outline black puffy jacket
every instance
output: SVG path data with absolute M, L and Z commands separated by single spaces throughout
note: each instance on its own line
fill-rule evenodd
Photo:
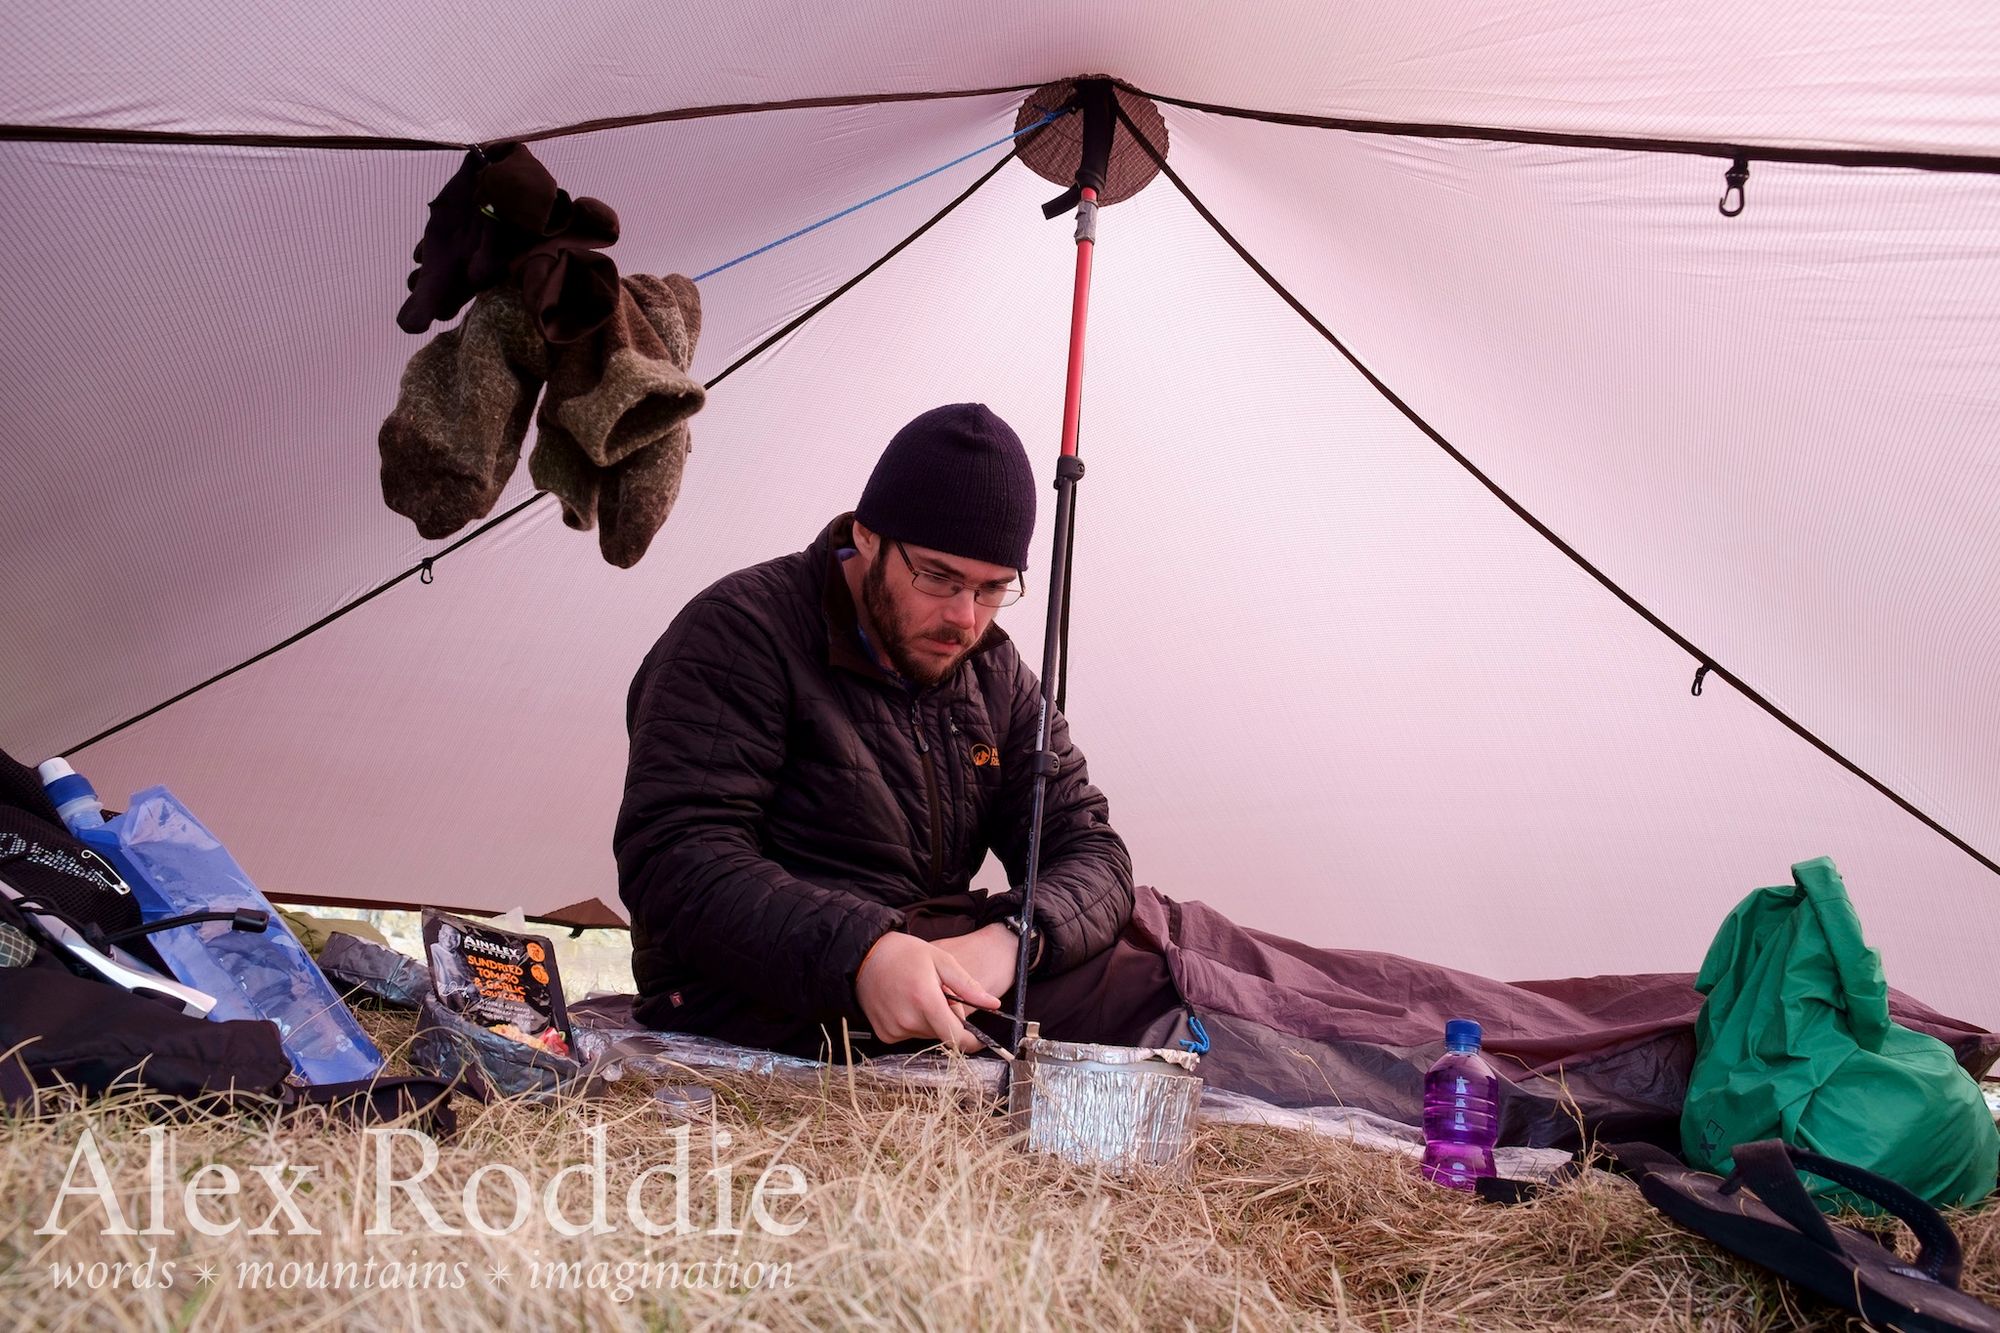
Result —
M 855 609 L 835 552 L 851 543 L 852 515 L 842 515 L 807 549 L 729 575 L 689 602 L 652 649 L 634 679 L 628 699 L 629 767 L 614 839 L 622 897 L 632 917 L 639 1016 L 656 1026 L 746 1040 L 760 1035 L 746 1012 L 820 1023 L 864 1022 L 852 985 L 862 960 L 880 935 L 904 925 L 903 908 L 964 891 L 992 848 L 1016 887 L 1025 879 L 1039 692 L 1037 679 L 996 623 L 948 680 L 914 694 L 864 656 L 855 629 Z M 1061 767 L 1049 787 L 1034 916 L 1044 939 L 1036 975 L 1059 974 L 1109 947 L 1131 917 L 1133 894 L 1130 858 L 1059 714 L 1051 738 Z M 989 921 L 1018 909 L 1017 890 L 985 900 L 980 910 Z

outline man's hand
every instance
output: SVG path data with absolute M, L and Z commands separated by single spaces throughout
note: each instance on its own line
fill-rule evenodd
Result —
M 951 954 L 989 994 L 1003 997 L 1013 988 L 1016 978 L 1019 940 L 1017 936 L 1003 924 L 995 922 L 968 934 L 934 941 L 935 946 Z
M 864 958 L 855 980 L 855 993 L 876 1037 L 887 1042 L 929 1038 L 968 1053 L 979 1049 L 979 1041 L 969 1033 L 948 999 L 947 991 L 980 1008 L 997 1009 L 1001 1003 L 951 952 L 898 930 L 883 935 Z

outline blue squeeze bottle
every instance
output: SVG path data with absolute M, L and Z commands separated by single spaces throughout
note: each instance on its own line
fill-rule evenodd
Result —
M 87 780 L 75 772 L 65 759 L 58 757 L 39 764 L 38 771 L 46 792 L 56 807 L 61 822 L 87 847 L 102 856 L 129 885 L 139 877 L 120 849 L 116 831 L 108 824 L 101 799 Z M 142 920 L 147 920 L 145 899 L 139 898 Z
M 164 787 L 135 794 L 128 810 L 109 822 L 93 786 L 59 757 L 40 765 L 40 777 L 62 820 L 84 844 L 104 857 L 129 884 L 146 923 L 192 912 L 253 908 L 268 913 L 268 925 L 262 932 L 237 932 L 226 921 L 175 926 L 148 938 L 176 979 L 217 999 L 210 1020 L 253 1019 L 273 1022 L 298 1081 L 318 1085 L 372 1079 L 382 1069 L 382 1056 L 272 906 L 213 835 Z
M 1480 1053 L 1482 1030 L 1475 1020 L 1453 1019 L 1446 1023 L 1446 1051 L 1426 1074 L 1424 1102 L 1425 1149 L 1422 1168 L 1427 1179 L 1450 1188 L 1471 1192 L 1478 1178 L 1496 1176 L 1493 1150 L 1498 1138 L 1498 1076 Z

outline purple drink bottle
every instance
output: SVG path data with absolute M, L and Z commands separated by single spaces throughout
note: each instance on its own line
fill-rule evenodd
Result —
M 1493 1150 L 1498 1134 L 1498 1076 L 1480 1054 L 1481 1026 L 1473 1020 L 1453 1019 L 1446 1023 L 1446 1051 L 1426 1074 L 1424 1105 L 1425 1149 L 1422 1166 L 1427 1179 L 1450 1188 L 1471 1192 L 1478 1178 L 1496 1175 Z

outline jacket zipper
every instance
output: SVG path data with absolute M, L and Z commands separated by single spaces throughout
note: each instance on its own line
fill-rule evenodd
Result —
M 935 766 L 917 705 L 913 700 L 910 711 L 913 734 L 917 748 L 923 763 L 928 808 L 931 855 L 929 879 L 933 890 L 939 887 L 941 876 L 942 844 L 940 814 Z

